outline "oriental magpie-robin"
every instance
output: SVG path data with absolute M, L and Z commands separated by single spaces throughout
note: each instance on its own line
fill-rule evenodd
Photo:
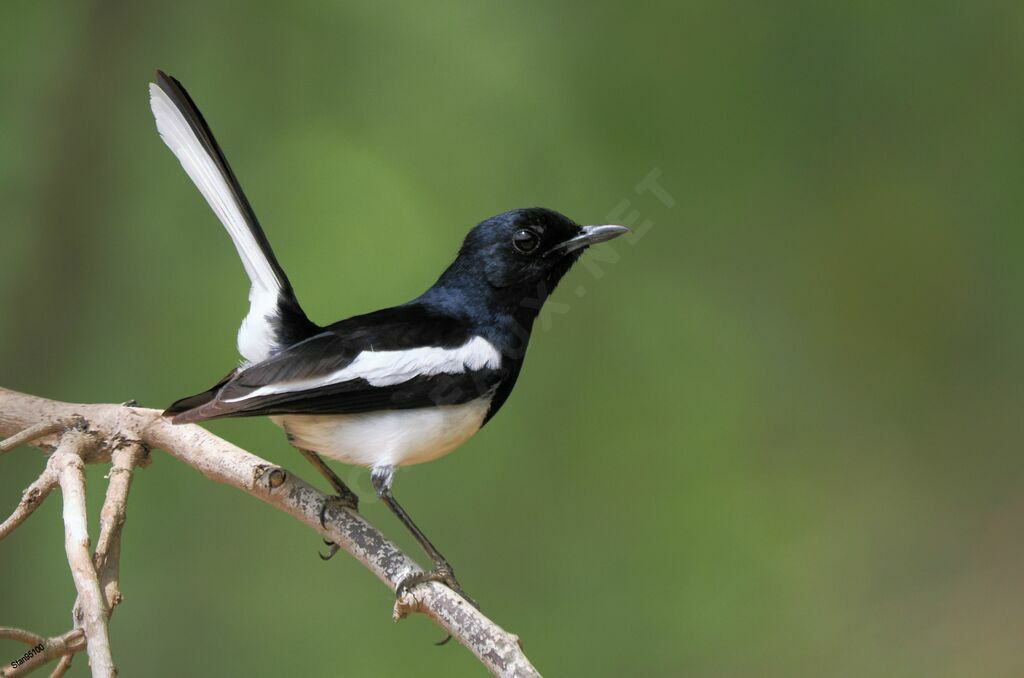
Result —
M 325 475 L 346 505 L 356 509 L 358 499 L 319 456 L 370 468 L 375 491 L 418 540 L 435 565 L 434 571 L 402 581 L 398 591 L 425 580 L 442 581 L 463 595 L 451 567 L 391 495 L 392 479 L 398 467 L 430 461 L 456 449 L 493 417 L 507 399 L 521 370 L 532 325 L 545 299 L 586 248 L 628 231 L 617 225 L 580 226 L 553 210 L 538 208 L 512 210 L 481 222 L 468 233 L 454 261 L 427 291 L 408 303 L 320 326 L 307 318 L 230 166 L 195 104 L 178 81 L 158 70 L 155 84 L 150 84 L 150 102 L 160 136 L 175 155 L 229 233 L 251 282 L 250 309 L 238 332 L 237 345 L 244 362 L 207 391 L 175 402 L 163 413 L 175 423 L 198 422 L 221 417 L 268 416 L 284 429 L 291 443 Z

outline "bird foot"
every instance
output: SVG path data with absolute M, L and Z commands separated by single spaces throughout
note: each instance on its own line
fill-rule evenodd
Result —
M 324 539 L 323 542 L 328 547 L 328 551 L 326 554 L 318 552 L 320 558 L 325 561 L 329 560 L 340 550 L 340 546 L 336 543 L 330 540 Z
M 436 564 L 434 570 L 409 575 L 401 581 L 396 589 L 396 598 L 400 599 L 413 588 L 419 584 L 430 581 L 436 581 L 445 585 L 454 591 L 479 611 L 480 607 L 475 600 L 468 596 L 455 577 L 452 568 L 446 563 Z M 450 633 L 441 640 L 435 643 L 436 646 L 443 646 L 453 638 Z
M 462 597 L 474 607 L 479 610 L 479 605 L 466 593 L 457 580 L 451 567 L 446 562 L 435 566 L 434 570 L 412 574 L 406 577 L 401 581 L 396 589 L 396 597 L 400 598 L 417 585 L 426 582 L 434 581 L 444 584 Z
M 333 495 L 328 497 L 324 502 L 320 509 L 319 520 L 322 527 L 326 527 L 325 523 L 327 510 L 331 504 L 358 512 L 359 497 L 354 493 L 349 491 L 345 494 Z M 328 554 L 318 553 L 322 560 L 330 560 L 337 552 L 341 548 L 336 543 L 325 539 L 324 542 L 328 547 Z

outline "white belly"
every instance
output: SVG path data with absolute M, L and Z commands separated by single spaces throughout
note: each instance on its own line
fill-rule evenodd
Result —
M 380 411 L 348 415 L 285 415 L 272 417 L 273 421 L 285 428 L 295 446 L 314 451 L 335 460 L 368 467 L 403 466 L 430 461 L 453 450 L 474 434 L 481 426 L 488 410 L 490 397 L 459 405 L 448 405 L 417 409 Z

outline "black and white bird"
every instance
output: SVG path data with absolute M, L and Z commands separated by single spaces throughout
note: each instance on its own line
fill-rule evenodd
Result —
M 417 539 L 434 563 L 434 571 L 406 579 L 397 592 L 425 580 L 441 580 L 462 594 L 451 567 L 391 495 L 395 469 L 436 459 L 464 443 L 496 414 L 507 399 L 521 371 L 532 325 L 546 298 L 587 247 L 628 232 L 618 225 L 580 226 L 553 210 L 538 208 L 513 210 L 483 221 L 469 232 L 453 262 L 427 291 L 408 303 L 320 326 L 308 320 L 249 203 L 198 108 L 178 81 L 160 71 L 149 88 L 151 106 L 159 133 L 229 233 L 251 282 L 250 309 L 238 332 L 237 345 L 244 362 L 208 390 L 173 403 L 164 414 L 177 424 L 225 417 L 268 416 L 284 429 L 289 439 L 331 483 L 342 501 L 355 510 L 358 499 L 319 456 L 370 468 L 375 491 Z

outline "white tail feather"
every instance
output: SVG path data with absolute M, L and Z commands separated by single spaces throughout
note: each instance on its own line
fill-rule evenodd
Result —
M 155 84 L 149 84 L 150 102 L 160 136 L 177 158 L 188 175 L 200 191 L 225 227 L 233 241 L 253 285 L 268 291 L 281 289 L 282 285 L 251 231 L 243 212 L 214 160 L 210 157 L 182 114 L 163 90 Z
M 240 327 L 238 335 L 238 348 L 241 355 L 250 362 L 257 362 L 266 358 L 277 348 L 275 333 L 269 320 L 277 315 L 278 294 L 284 286 L 253 235 L 245 215 L 214 159 L 209 155 L 185 118 L 167 94 L 157 84 L 149 84 L 150 102 L 160 136 L 177 158 L 188 175 L 207 201 L 230 235 L 252 284 L 249 296 L 250 311 Z

